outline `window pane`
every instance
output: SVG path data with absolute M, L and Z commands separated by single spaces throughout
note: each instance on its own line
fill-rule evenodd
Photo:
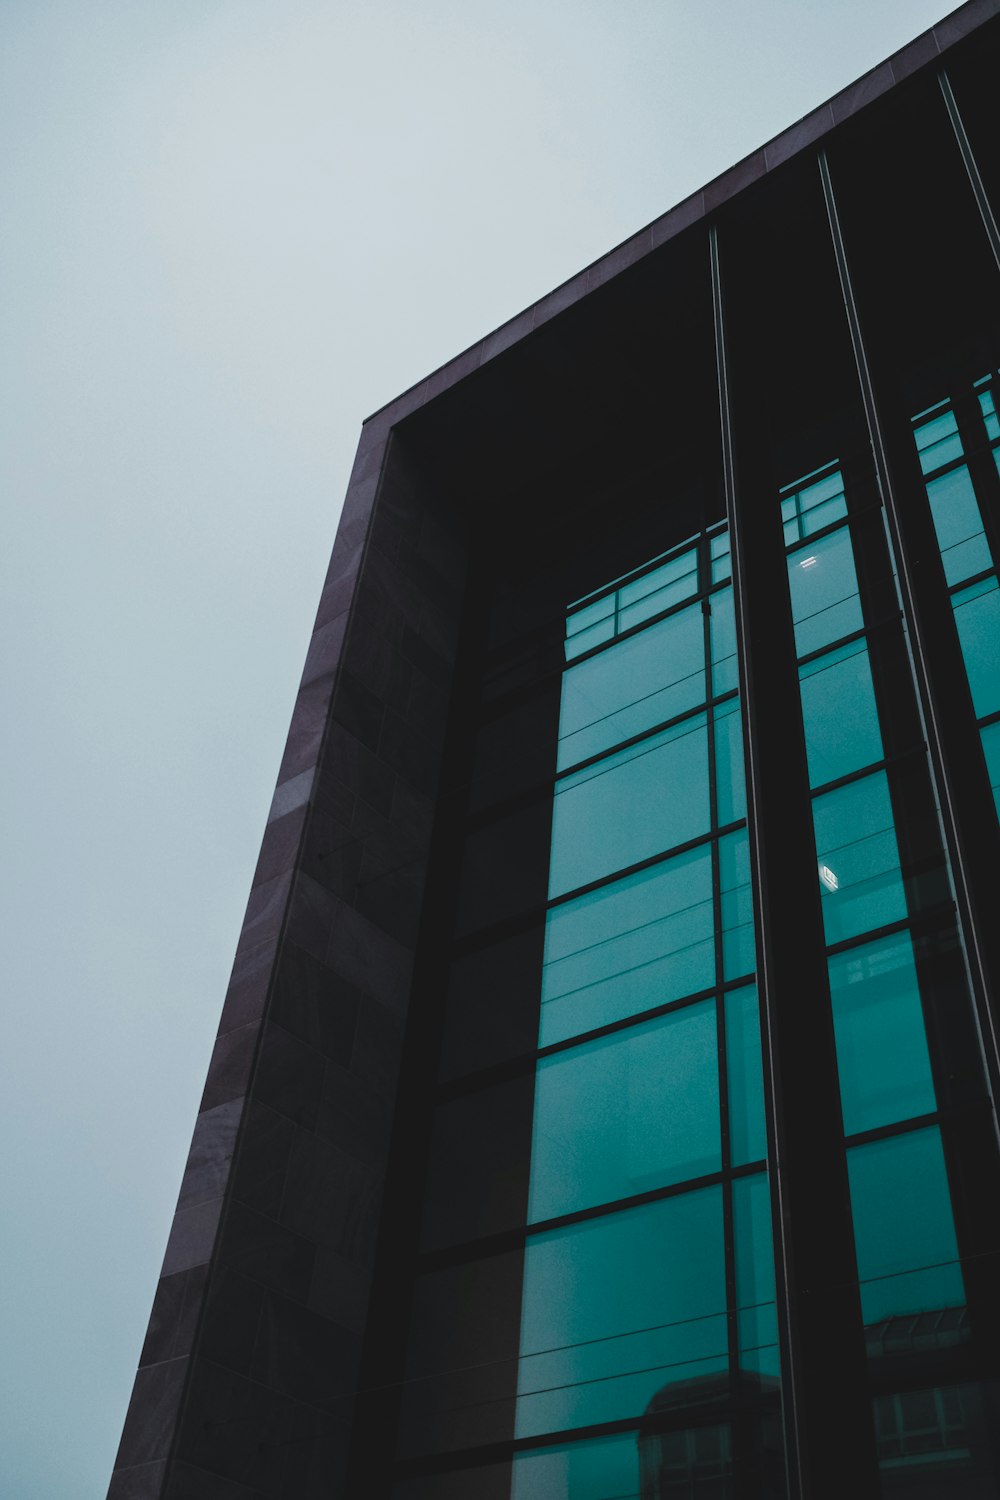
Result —
M 947 582 L 952 585 L 992 567 L 993 562 L 983 529 L 982 519 L 968 469 L 964 466 L 927 484 L 926 488 L 943 563 Z
M 695 548 L 691 548 L 658 567 L 623 585 L 618 592 L 620 608 L 625 608 L 648 596 L 676 583 L 686 584 L 688 593 L 695 591 L 697 571 L 697 552 Z
M 670 1385 L 727 1368 L 726 1298 L 721 1188 L 712 1186 L 530 1237 L 525 1252 L 517 1437 L 593 1423 L 641 1416 L 654 1398 Z
M 711 854 L 707 845 L 554 908 L 547 918 L 539 1044 L 545 1046 L 707 988 L 715 983 Z
M 530 1221 L 549 1218 L 721 1170 L 718 1061 L 715 1001 L 706 1001 L 540 1061 L 537 1069 L 531 1168 Z
M 813 805 L 821 893 L 827 942 L 832 943 L 905 917 L 906 909 L 886 774 L 880 772 L 815 799 Z
M 989 776 L 998 813 L 1000 816 L 1000 721 L 984 728 L 981 732 L 981 738 Z
M 738 687 L 738 666 L 735 621 L 732 588 L 726 588 L 710 596 L 710 628 L 712 667 L 712 692 L 715 697 Z
M 614 618 L 613 616 L 595 624 L 567 639 L 565 646 L 566 660 L 571 660 L 612 639 L 614 634 Z
M 704 834 L 710 826 L 706 719 L 702 714 L 558 781 L 554 800 L 549 894 L 551 898 Z
M 511 1500 L 640 1500 L 639 1459 L 635 1434 L 631 1432 L 623 1435 L 541 1449 L 515 1456 Z M 467 1499 L 475 1492 L 469 1489 Z
M 780 1376 L 775 1299 L 775 1281 L 770 1199 L 767 1174 L 762 1172 L 751 1177 L 734 1180 L 732 1185 L 739 1358 L 741 1368 L 776 1377 Z
M 711 583 L 719 583 L 731 577 L 731 546 L 728 526 L 724 531 L 712 537 L 710 543 L 711 571 Z
M 864 1322 L 868 1324 L 890 1317 L 955 1307 L 965 1302 L 945 1166 L 939 1131 L 931 1128 L 853 1148 L 847 1155 Z
M 829 968 L 845 1133 L 849 1135 L 933 1111 L 936 1105 L 911 939 L 906 933 L 831 957 Z
M 560 769 L 585 759 L 697 705 L 705 699 L 703 622 L 699 605 L 672 616 L 566 671 L 563 678 L 558 765 Z
M 757 990 L 754 985 L 727 992 L 724 999 L 725 1012 L 730 1152 L 733 1165 L 738 1166 L 765 1158 L 766 1146 L 760 1027 Z
M 746 817 L 746 809 L 742 725 L 739 699 L 732 699 L 715 711 L 715 744 L 717 787 L 717 811 L 718 823 L 721 827 Z
M 926 474 L 961 456 L 963 451 L 954 412 L 948 411 L 915 429 L 914 435 L 920 458 L 922 472 Z
M 609 619 L 613 620 L 615 609 L 615 595 L 612 593 L 567 615 L 566 631 L 567 637 L 575 635 L 590 628 L 599 622 Z
M 748 836 L 745 828 L 719 839 L 722 935 L 724 978 L 729 981 L 755 970 L 755 940 L 754 936 Z
M 800 688 L 810 782 L 814 788 L 883 759 L 883 751 L 867 647 L 862 640 L 838 649 L 800 668 Z
M 849 529 L 845 527 L 807 548 L 795 552 L 787 560 L 797 654 L 802 656 L 862 628 L 863 623 Z
M 984 717 L 1000 708 L 1000 594 L 995 576 L 957 594 L 953 598 L 955 617 L 977 717 Z

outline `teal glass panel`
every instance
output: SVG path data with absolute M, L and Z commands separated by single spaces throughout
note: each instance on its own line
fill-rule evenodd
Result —
M 659 567 L 625 585 L 618 591 L 619 612 L 619 629 L 624 631 L 690 597 L 697 592 L 697 550 L 692 548 Z
M 926 474 L 962 456 L 963 449 L 954 412 L 948 410 L 915 429 L 914 436 L 919 455 L 922 472 Z
M 712 1186 L 532 1236 L 528 1238 L 525 1254 L 516 1433 L 520 1437 L 624 1418 L 638 1418 L 666 1387 L 727 1368 L 725 1268 L 721 1188 Z
M 615 611 L 615 595 L 611 593 L 568 614 L 566 624 L 567 638 L 588 630 L 597 624 L 610 619 L 613 623 Z
M 1000 816 L 1000 721 L 981 730 L 981 738 L 989 777 L 998 813 Z
M 888 1317 L 957 1307 L 964 1303 L 964 1290 L 940 1134 L 936 1126 L 853 1148 L 847 1154 L 863 1317 L 866 1325 Z
M 928 483 L 926 488 L 947 582 L 952 585 L 992 567 L 993 561 L 985 535 L 979 507 L 968 468 L 963 466 Z
M 932 1112 L 936 1105 L 913 950 L 909 934 L 903 933 L 831 957 L 829 971 L 845 1133 L 849 1135 Z
M 730 1152 L 733 1166 L 738 1166 L 764 1159 L 766 1155 L 766 1145 L 760 1020 L 756 986 L 749 985 L 726 993 L 724 1000 Z
M 547 917 L 539 1043 L 543 1047 L 711 987 L 715 982 L 713 906 L 710 846 L 706 845 L 553 908 Z
M 540 1060 L 537 1068 L 532 1152 L 529 1221 L 551 1218 L 721 1170 L 718 1056 L 715 1001 L 706 1001 Z
M 776 1378 L 780 1377 L 770 1196 L 767 1174 L 763 1172 L 750 1177 L 734 1179 L 732 1191 L 739 1362 L 741 1368 Z
M 727 588 L 719 591 L 709 597 L 712 674 L 712 692 L 715 697 L 738 688 L 738 666 L 736 632 L 732 588 Z
M 868 651 L 862 639 L 835 650 L 800 667 L 800 688 L 810 785 L 816 787 L 881 760 L 883 752 Z
M 981 392 L 978 398 L 988 438 L 993 442 L 1000 438 L 1000 422 L 996 410 L 993 390 Z
M 704 701 L 705 695 L 703 622 L 700 605 L 669 617 L 566 671 L 563 677 L 558 765 L 562 769 L 599 753 Z
M 953 595 L 955 618 L 971 690 L 976 717 L 980 718 L 1000 709 L 1000 593 L 996 578 L 992 577 Z
M 827 943 L 833 943 L 905 917 L 906 907 L 886 774 L 880 772 L 814 799 L 813 808 L 818 860 L 818 871 Z
M 707 731 L 705 715 L 699 715 L 557 781 L 554 798 L 549 893 L 551 898 L 667 850 L 708 832 L 710 825 Z
M 786 544 L 791 544 L 846 516 L 847 510 L 842 477 L 838 470 L 808 485 L 801 485 L 791 494 L 786 492 L 781 502 L 781 507 Z
M 742 724 L 739 699 L 731 699 L 715 710 L 715 738 L 717 813 L 718 823 L 721 827 L 746 817 L 746 808 Z
M 788 557 L 788 572 L 797 654 L 802 657 L 862 628 L 863 621 L 849 529 L 845 527 L 817 541 L 812 547 L 797 550 Z
M 748 835 L 745 828 L 719 839 L 722 944 L 724 978 L 728 980 L 752 973 L 756 967 Z
M 640 1500 L 639 1451 L 635 1432 L 622 1435 L 543 1448 L 514 1456 L 511 1500 Z
M 566 660 L 570 661 L 596 647 L 604 644 L 614 637 L 614 617 L 611 616 L 568 638 L 565 644 Z
M 728 527 L 710 539 L 711 579 L 712 584 L 721 582 L 731 577 L 731 543 Z

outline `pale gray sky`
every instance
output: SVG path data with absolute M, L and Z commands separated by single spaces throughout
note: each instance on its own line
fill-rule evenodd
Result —
M 2 1134 L 0 1332 L 0 1495 L 6 1500 L 100 1500 L 105 1494 L 337 514 L 363 417 L 755 147 L 941 17 L 940 0 L 279 0 L 0 0 L 0 471 L 6 514 L 2 552 L 4 771 Z

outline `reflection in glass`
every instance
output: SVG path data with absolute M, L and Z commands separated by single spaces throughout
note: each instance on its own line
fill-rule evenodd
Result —
M 704 654 L 704 630 L 699 605 L 674 614 L 603 652 L 567 669 L 563 676 L 558 763 L 559 769 L 578 763 L 705 701 Z
M 628 1434 L 543 1448 L 514 1456 L 512 1500 L 612 1500 L 639 1500 L 639 1460 L 635 1434 Z
M 703 846 L 551 909 L 547 917 L 539 1045 L 548 1045 L 710 987 L 714 982 L 714 934 L 710 847 Z
M 849 529 L 845 527 L 819 540 L 813 546 L 796 550 L 787 559 L 797 655 L 802 656 L 840 639 L 862 628 L 863 622 Z
M 642 1415 L 654 1393 L 669 1384 L 725 1370 L 727 1363 L 726 1289 L 721 1188 L 712 1186 L 532 1236 L 526 1247 L 516 1432 L 520 1436 Z
M 775 1282 L 770 1197 L 767 1175 L 762 1172 L 749 1177 L 738 1178 L 732 1183 L 737 1315 L 737 1330 L 740 1368 L 777 1378 L 780 1372 L 775 1297 Z
M 968 469 L 963 466 L 927 483 L 926 488 L 947 582 L 951 586 L 992 567 L 993 561 L 983 528 L 981 515 Z
M 963 449 L 954 412 L 948 408 L 915 428 L 914 436 L 920 459 L 921 471 L 927 474 L 961 457 Z
M 800 668 L 800 691 L 811 787 L 817 787 L 882 760 L 883 750 L 867 646 L 861 639 L 828 653 Z
M 1000 596 L 997 580 L 995 575 L 953 595 L 956 622 L 972 695 L 975 714 L 979 719 L 1000 709 Z
M 724 979 L 731 980 L 753 972 L 755 965 L 755 947 L 748 833 L 744 828 L 719 839 L 719 854 L 722 938 Z
M 537 1067 L 532 1152 L 529 1221 L 542 1220 L 717 1171 L 721 1168 L 721 1138 L 715 1001 L 705 1001 L 541 1060 Z
M 554 801 L 549 896 L 554 897 L 700 836 L 710 829 L 707 732 L 705 715 L 699 715 L 567 776 L 557 783 Z
M 901 919 L 907 914 L 887 779 L 882 771 L 815 798 L 813 805 L 820 889 L 827 942 L 832 943 Z
M 844 1128 L 849 1135 L 934 1111 L 936 1104 L 911 938 L 906 932 L 830 957 L 829 969 Z
M 940 1132 L 935 1126 L 852 1148 L 848 1153 L 849 1178 L 864 1322 L 870 1324 L 884 1318 L 954 1308 L 964 1304 L 964 1291 Z
M 781 491 L 781 511 L 786 545 L 790 545 L 845 517 L 847 512 L 843 481 L 839 468 L 809 483 L 796 480 L 794 488 L 788 487 Z
M 766 1146 L 760 1024 L 757 990 L 753 984 L 726 993 L 724 1002 L 725 1012 L 730 1150 L 732 1165 L 737 1166 L 764 1159 Z

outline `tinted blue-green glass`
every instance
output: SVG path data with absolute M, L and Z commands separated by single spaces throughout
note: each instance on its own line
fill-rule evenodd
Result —
M 731 547 L 729 530 L 727 526 L 723 531 L 712 536 L 710 543 L 711 571 L 711 583 L 719 583 L 731 577 Z
M 710 847 L 706 845 L 551 909 L 547 917 L 539 1045 L 545 1046 L 711 987 L 715 983 L 713 910 Z
M 989 390 L 979 394 L 979 402 L 988 437 L 992 442 L 1000 438 L 1000 422 L 996 410 L 993 391 Z
M 955 415 L 950 409 L 915 429 L 914 436 L 919 455 L 922 472 L 926 474 L 960 457 L 963 451 L 961 439 L 958 433 Z
M 977 718 L 982 717 L 1000 709 L 1000 592 L 995 576 L 953 595 L 955 617 Z
M 936 1104 L 911 938 L 905 932 L 834 956 L 828 961 L 845 1133 L 849 1135 L 933 1111 Z
M 848 1153 L 849 1179 L 864 1322 L 871 1323 L 886 1317 L 959 1306 L 964 1302 L 963 1277 L 957 1261 L 958 1253 L 945 1164 L 939 1131 L 935 1126 L 853 1148 Z
M 801 656 L 827 645 L 861 628 L 863 621 L 849 529 L 845 527 L 815 542 L 812 547 L 797 550 L 788 557 L 788 571 L 797 653 Z
M 537 1068 L 531 1171 L 529 1221 L 551 1218 L 720 1170 L 721 1164 L 718 1057 L 715 1001 L 706 1001 L 540 1060 Z
M 981 738 L 989 776 L 998 813 L 1000 816 L 1000 721 L 981 730 Z
M 732 588 L 725 588 L 710 596 L 710 629 L 712 672 L 712 694 L 717 696 L 738 688 L 738 664 L 735 620 Z
M 557 781 L 553 810 L 549 894 L 551 898 L 707 833 L 710 823 L 707 729 L 705 715 L 699 715 Z
M 721 919 L 724 977 L 727 981 L 753 972 L 756 967 L 748 835 L 745 828 L 721 838 L 719 842 L 720 883 L 721 891 Z
M 669 617 L 568 670 L 563 675 L 558 763 L 560 769 L 599 753 L 704 701 L 705 695 L 703 618 L 699 605 Z
M 731 699 L 715 710 L 715 734 L 717 817 L 720 826 L 743 819 L 746 814 L 745 784 L 742 723 L 739 699 Z
M 590 650 L 611 640 L 614 635 L 614 616 L 598 622 L 567 639 L 565 643 L 565 654 L 568 662 Z
M 763 1159 L 766 1154 L 766 1145 L 760 1021 L 756 986 L 749 985 L 726 993 L 724 1000 L 725 1016 L 730 1151 L 733 1166 L 737 1166 Z
M 767 1174 L 762 1172 L 753 1176 L 734 1180 L 732 1186 L 739 1364 L 742 1368 L 776 1377 L 780 1375 L 775 1297 L 775 1282 L 770 1197 Z
M 619 629 L 624 631 L 656 615 L 696 593 L 697 589 L 697 550 L 692 548 L 659 567 L 625 585 L 618 591 L 619 613 Z
M 951 585 L 992 567 L 993 561 L 983 528 L 982 518 L 969 471 L 964 465 L 928 483 L 926 488 L 947 582 Z
M 789 545 L 846 516 L 847 510 L 842 477 L 839 470 L 809 484 L 803 484 L 794 492 L 784 494 L 781 503 L 785 540 Z
M 814 799 L 813 806 L 820 886 L 827 943 L 832 943 L 906 917 L 906 907 L 887 779 L 882 771 Z
M 817 787 L 882 759 L 883 750 L 867 646 L 862 639 L 835 650 L 800 667 L 800 689 L 810 782 L 810 786 Z
M 622 1435 L 554 1446 L 514 1455 L 512 1500 L 640 1500 L 639 1453 L 635 1432 Z
M 518 1437 L 642 1415 L 657 1392 L 674 1383 L 727 1368 L 725 1269 L 721 1188 L 712 1186 L 532 1236 L 526 1242 L 516 1432 Z

